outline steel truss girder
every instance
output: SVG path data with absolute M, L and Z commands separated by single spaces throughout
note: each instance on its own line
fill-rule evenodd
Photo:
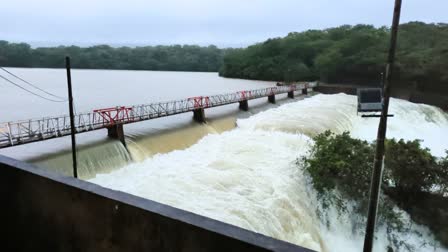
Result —
M 207 108 L 225 105 L 239 102 L 245 100 L 250 100 L 293 91 L 317 86 L 316 82 L 303 84 L 264 88 L 265 89 L 249 90 L 217 95 L 193 97 L 186 99 L 148 104 L 135 105 L 127 107 L 108 108 L 109 113 L 116 113 L 115 120 L 106 120 L 100 109 L 92 112 L 84 113 L 75 115 L 75 127 L 76 133 L 85 132 L 109 127 L 117 123 L 125 124 L 188 112 L 192 111 L 199 108 Z M 0 148 L 8 147 L 16 145 L 69 135 L 71 131 L 69 115 L 62 115 L 64 116 L 51 117 L 4 123 L 0 123 Z

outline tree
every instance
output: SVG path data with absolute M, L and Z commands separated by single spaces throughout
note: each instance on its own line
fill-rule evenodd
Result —
M 368 194 L 371 170 L 368 168 L 373 166 L 373 148 L 368 142 L 357 139 L 351 138 L 348 132 L 338 135 L 335 134 L 330 131 L 327 131 L 313 138 L 314 144 L 309 154 L 309 157 L 304 157 L 302 161 L 306 170 L 311 177 L 314 185 L 318 192 L 323 193 L 338 188 L 342 192 L 349 195 L 350 198 L 359 199 L 365 198 Z
M 391 139 L 386 142 L 386 147 L 387 151 L 385 157 L 386 170 L 387 174 L 386 178 L 389 179 L 394 189 L 407 194 L 411 194 L 417 192 L 426 192 L 438 183 L 437 176 L 437 161 L 435 157 L 431 155 L 429 148 L 422 148 L 419 140 L 409 141 Z
M 226 55 L 220 70 L 220 75 L 226 77 L 267 80 L 292 81 L 320 80 L 331 83 L 375 84 L 379 84 L 380 73 L 385 72 L 385 66 L 390 30 L 385 27 L 376 28 L 370 25 L 343 26 L 322 30 L 311 30 L 299 33 L 297 32 L 289 33 L 286 37 L 271 39 L 240 50 L 229 51 Z M 405 85 L 417 85 L 420 90 L 448 94 L 448 39 L 448 24 L 427 24 L 419 22 L 411 22 L 400 26 L 395 81 Z M 275 65 L 265 64 L 270 61 Z
M 385 166 L 383 173 L 382 190 L 384 194 L 380 197 L 379 219 L 380 225 L 386 225 L 391 243 L 399 250 L 402 243 L 394 233 L 399 232 L 407 232 L 399 215 L 393 210 L 394 206 L 399 206 L 410 214 L 411 218 L 418 223 L 426 225 L 432 230 L 439 241 L 448 246 L 447 228 L 448 224 L 448 216 L 444 213 L 448 204 L 448 200 L 445 195 L 448 187 L 448 151 L 446 157 L 439 159 L 431 155 L 429 149 L 422 148 L 419 140 L 409 141 L 391 139 L 386 141 Z M 337 206 L 340 213 L 348 209 L 347 202 L 351 201 L 357 203 L 353 209 L 354 213 L 364 215 L 366 211 L 375 144 L 360 140 L 351 138 L 348 132 L 338 135 L 327 131 L 314 137 L 314 143 L 308 156 L 304 157 L 298 162 L 311 179 L 313 186 L 317 191 L 324 207 L 330 204 Z M 354 224 L 364 225 L 364 222 Z M 430 203 L 431 208 L 427 209 Z
M 33 67 L 60 68 L 64 67 L 64 56 L 69 55 L 72 59 L 72 67 L 76 68 L 97 69 L 119 69 L 152 70 L 189 71 L 218 71 L 223 61 L 223 57 L 229 49 L 220 49 L 215 46 L 202 47 L 193 45 L 155 46 L 149 46 L 132 48 L 128 47 L 119 47 L 117 48 L 106 45 L 100 45 L 84 48 L 74 46 L 44 47 L 32 49 L 29 44 L 21 43 L 17 44 L 4 41 L 0 41 L 0 66 L 8 67 Z

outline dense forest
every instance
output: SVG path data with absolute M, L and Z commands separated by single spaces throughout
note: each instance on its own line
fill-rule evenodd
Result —
M 32 48 L 27 43 L 9 43 L 6 41 L 0 41 L 0 66 L 9 67 L 30 67 L 53 68 L 60 68 L 64 67 L 64 57 L 67 55 L 71 56 L 71 63 L 73 68 L 96 69 L 122 69 L 145 70 L 188 71 L 194 71 L 217 72 L 222 63 L 223 55 L 227 50 L 225 49 L 220 49 L 215 46 L 202 47 L 193 45 L 154 46 L 136 47 L 120 47 L 116 48 L 105 45 L 100 45 L 86 48 L 82 48 L 77 46 L 68 46 Z
M 293 32 L 282 38 L 276 38 L 241 49 L 221 49 L 214 46 L 203 47 L 192 45 L 128 47 L 115 47 L 101 45 L 84 48 L 76 46 L 43 47 L 34 48 L 24 43 L 10 43 L 0 40 L 0 66 L 19 67 L 36 67 L 55 68 L 64 67 L 63 56 L 71 55 L 73 68 L 101 69 L 165 70 L 170 71 L 219 71 L 222 77 L 282 81 L 295 81 L 318 80 L 330 83 L 347 83 L 366 84 L 379 83 L 381 74 L 384 70 L 389 41 L 389 28 L 384 27 L 376 28 L 370 25 L 359 25 L 353 26 L 345 25 L 340 27 L 321 30 L 310 30 L 303 32 Z M 413 22 L 400 25 L 395 77 L 401 83 L 418 87 L 420 91 L 439 92 L 448 93 L 448 24 L 427 24 L 419 22 Z
M 330 83 L 349 83 L 366 84 L 379 83 L 380 75 L 384 70 L 388 49 L 390 29 L 385 27 L 376 28 L 370 25 L 359 25 L 353 26 L 345 25 L 335 28 L 320 30 L 310 30 L 298 33 L 290 33 L 286 37 L 270 39 L 264 42 L 228 53 L 220 70 L 220 75 L 225 77 L 281 81 L 314 80 L 319 80 Z M 396 78 L 403 83 L 436 88 L 448 88 L 448 24 L 427 24 L 419 22 L 412 22 L 400 25 L 397 57 Z

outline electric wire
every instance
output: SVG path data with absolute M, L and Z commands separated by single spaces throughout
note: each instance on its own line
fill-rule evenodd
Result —
M 48 98 L 47 98 L 36 93 L 32 91 L 27 89 L 16 83 L 1 75 L 0 74 L 0 78 L 1 78 L 17 87 L 29 93 L 46 100 L 54 102 L 66 102 L 65 100 L 59 101 L 61 100 L 55 100 Z
M 0 69 L 11 75 L 16 78 L 29 85 L 51 96 L 56 98 L 61 99 L 65 101 L 67 101 L 67 99 L 51 93 L 29 82 L 18 76 L 11 72 L 7 70 L 3 67 L 0 67 Z

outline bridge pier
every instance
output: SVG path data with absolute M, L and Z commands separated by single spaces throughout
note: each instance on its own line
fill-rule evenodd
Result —
M 119 140 L 124 146 L 126 146 L 125 137 L 124 133 L 123 124 L 116 124 L 109 127 L 107 127 L 108 131 L 108 137 Z
M 302 94 L 307 95 L 308 95 L 308 88 L 304 88 L 302 91 Z
M 273 95 L 269 95 L 268 97 L 268 101 L 273 104 L 277 103 L 276 102 L 274 93 Z
M 248 111 L 249 107 L 248 106 L 248 100 L 241 100 L 243 101 L 239 101 L 239 109 L 244 111 Z
M 201 123 L 205 123 L 206 122 L 205 117 L 205 113 L 204 108 L 198 108 L 194 110 L 193 111 L 193 119 L 197 122 Z
M 291 91 L 287 93 L 288 97 L 289 98 L 294 99 L 294 91 Z

